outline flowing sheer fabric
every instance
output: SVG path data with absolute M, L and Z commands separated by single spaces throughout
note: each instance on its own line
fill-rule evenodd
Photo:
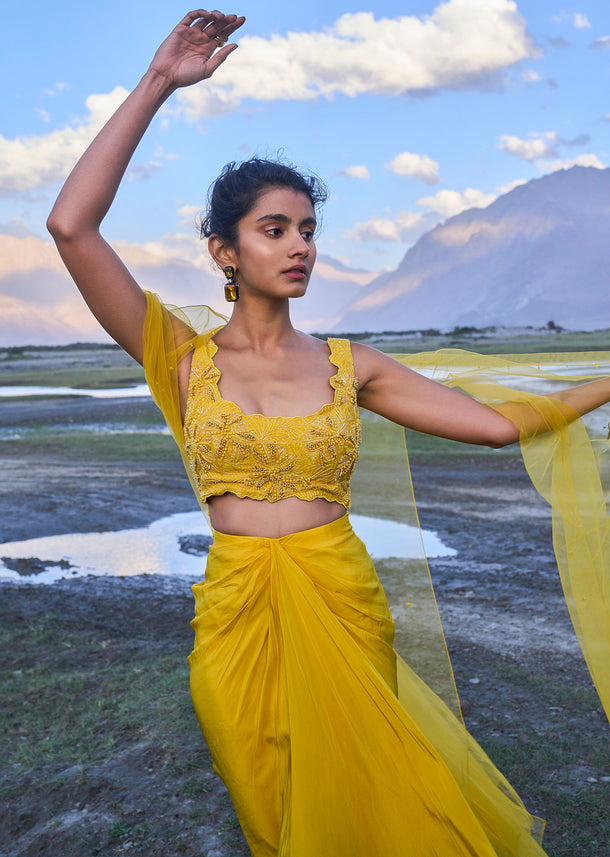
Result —
M 608 407 L 600 409 L 582 420 L 570 407 L 556 399 L 536 394 L 536 389 L 550 391 L 610 374 L 610 352 L 522 355 L 503 357 L 484 356 L 447 348 L 433 353 L 398 356 L 401 362 L 447 385 L 457 387 L 504 414 L 517 425 L 521 433 L 521 449 L 526 468 L 535 487 L 552 507 L 554 547 L 567 605 L 587 665 L 607 715 L 610 719 L 610 535 L 608 504 L 610 473 Z M 515 406 L 526 403 L 527 410 Z
M 255 857 L 320 853 L 412 857 L 448 853 L 523 857 L 541 854 L 542 822 L 528 814 L 519 798 L 463 727 L 423 550 L 421 560 L 384 560 L 379 570 L 396 622 L 395 649 L 406 654 L 408 663 L 388 652 L 387 618 L 366 639 L 348 623 L 336 599 L 361 613 L 375 609 L 377 594 L 367 606 L 372 578 L 367 552 L 355 556 L 352 539 L 328 526 L 277 540 L 216 535 L 204 584 L 196 588 L 196 645 L 192 657 L 195 706 L 219 769 L 226 781 Z M 573 383 L 610 370 L 610 354 L 583 355 L 488 358 L 461 351 L 399 356 L 401 362 L 472 395 L 517 420 L 514 402 L 529 404 L 520 421 L 524 459 L 535 486 L 552 505 L 555 548 L 568 604 L 592 676 L 605 705 L 610 706 L 607 666 L 610 652 L 607 487 L 607 443 L 598 430 L 591 440 L 585 426 L 562 404 L 532 391 L 541 379 L 546 386 Z M 192 482 L 182 436 L 176 367 L 204 330 L 219 326 L 219 317 L 201 308 L 166 308 L 151 294 L 144 340 L 144 362 L 149 385 L 179 447 Z M 418 525 L 401 429 L 376 419 L 366 421 L 360 466 L 384 478 L 381 491 L 395 496 L 396 518 Z M 366 599 L 354 595 L 352 582 L 335 586 L 331 600 L 323 594 L 325 575 L 341 567 L 347 553 L 370 589 Z M 222 733 L 223 710 L 213 713 L 215 704 L 243 712 L 231 736 Z M 324 788 L 339 790 L 317 803 L 316 783 L 329 766 L 333 776 Z M 276 785 L 264 801 L 252 784 L 260 774 Z M 336 830 L 334 851 L 315 842 L 316 831 Z M 372 830 L 361 806 L 379 801 L 379 814 Z M 320 710 L 339 718 L 345 741 L 329 728 Z M 375 516 L 378 497 L 367 478 L 367 514 Z M 227 762 L 226 753 L 238 742 L 246 752 Z M 449 811 L 435 809 L 438 795 L 443 795 Z M 382 828 L 387 831 L 373 849 L 371 837 Z M 559 364 L 573 373 L 567 379 L 559 371 Z M 411 809 L 422 825 L 412 828 Z M 359 476 L 353 481 L 356 508 Z M 342 518 L 335 529 L 350 525 Z M 217 692 L 223 681 L 226 697 Z M 236 741 L 240 729 L 249 733 Z

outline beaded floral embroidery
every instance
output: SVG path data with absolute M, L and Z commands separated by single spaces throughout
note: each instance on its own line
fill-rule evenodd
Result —
M 218 386 L 220 374 L 213 361 L 217 347 L 211 337 L 194 352 L 190 380 L 184 431 L 186 452 L 196 478 L 201 499 L 230 492 L 237 496 L 276 501 L 290 496 L 307 500 L 321 498 L 350 507 L 350 479 L 358 454 L 361 432 L 357 400 L 357 382 L 354 375 L 350 344 L 347 340 L 329 339 L 330 361 L 338 370 L 329 381 L 334 391 L 334 399 L 311 415 L 292 417 L 266 417 L 260 414 L 245 415 L 237 404 L 222 398 Z

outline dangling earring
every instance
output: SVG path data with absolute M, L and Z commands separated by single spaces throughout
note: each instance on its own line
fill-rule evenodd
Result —
M 227 279 L 224 288 L 226 302 L 236 302 L 239 298 L 239 287 L 235 280 L 235 270 L 233 266 L 227 266 L 222 269 Z

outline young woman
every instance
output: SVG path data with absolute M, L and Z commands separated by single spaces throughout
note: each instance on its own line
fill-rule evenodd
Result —
M 207 79 L 237 46 L 226 43 L 245 18 L 197 9 L 185 16 L 156 53 L 147 73 L 86 151 L 67 180 L 47 223 L 69 270 L 96 318 L 122 347 L 145 366 L 148 381 L 181 450 L 198 498 L 207 505 L 214 533 L 204 583 L 196 585 L 195 646 L 190 658 L 193 702 L 218 772 L 225 780 L 250 847 L 255 857 L 373 857 L 426 857 L 430 855 L 543 855 L 531 816 L 461 724 L 393 651 L 393 619 L 367 552 L 349 525 L 350 478 L 360 443 L 359 405 L 409 428 L 465 442 L 499 447 L 556 429 L 560 435 L 577 417 L 610 400 L 610 379 L 601 379 L 540 399 L 520 393 L 503 403 L 490 379 L 473 391 L 494 406 L 429 379 L 374 349 L 336 339 L 325 342 L 294 330 L 289 317 L 289 299 L 304 295 L 315 261 L 316 209 L 325 196 L 320 183 L 282 164 L 257 159 L 225 168 L 214 187 L 203 229 L 213 259 L 226 276 L 234 311 L 227 324 L 210 312 L 198 318 L 165 308 L 154 295 L 144 293 L 98 231 L 135 148 L 156 111 L 175 89 Z M 452 382 L 468 389 L 467 378 Z

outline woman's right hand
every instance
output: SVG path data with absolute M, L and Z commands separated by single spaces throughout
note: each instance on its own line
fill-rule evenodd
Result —
M 188 86 L 210 77 L 227 56 L 237 48 L 236 44 L 224 44 L 229 38 L 245 21 L 244 16 L 226 15 L 217 11 L 210 12 L 199 9 L 188 13 L 159 47 L 151 63 L 149 70 L 165 79 L 171 88 Z

